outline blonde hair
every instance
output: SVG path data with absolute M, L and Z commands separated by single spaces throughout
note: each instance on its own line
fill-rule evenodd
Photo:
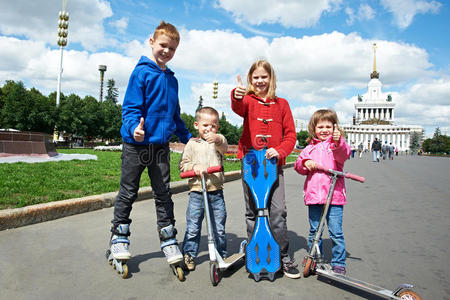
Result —
M 178 31 L 175 26 L 169 23 L 167 23 L 163 21 L 161 21 L 161 22 L 155 30 L 154 34 L 153 35 L 153 40 L 157 40 L 156 39 L 158 36 L 163 34 L 178 42 L 180 41 L 180 36 Z
M 199 108 L 196 112 L 195 121 L 199 121 L 201 113 L 202 114 L 209 114 L 217 117 L 218 121 L 219 119 L 219 114 L 216 109 L 215 109 L 211 107 L 205 106 L 206 107 Z
M 253 94 L 258 95 L 255 88 L 252 83 L 252 75 L 255 70 L 260 67 L 261 67 L 270 75 L 270 79 L 269 86 L 267 93 L 267 98 L 270 99 L 275 99 L 276 97 L 275 93 L 276 87 L 276 78 L 274 70 L 270 63 L 264 60 L 257 60 L 257 61 L 253 63 L 249 70 L 247 77 L 247 87 L 246 94 Z
M 342 136 L 344 135 L 344 131 L 339 127 L 339 122 L 338 117 L 335 111 L 331 109 L 320 109 L 313 113 L 310 120 L 308 124 L 308 130 L 309 136 L 306 142 L 310 142 L 312 139 L 317 138 L 315 130 L 317 125 L 320 121 L 330 121 L 333 125 L 336 124 L 338 125 L 338 130 L 340 131 Z

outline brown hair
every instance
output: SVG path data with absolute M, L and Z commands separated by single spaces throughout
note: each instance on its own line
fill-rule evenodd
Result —
M 206 114 L 215 115 L 219 120 L 219 113 L 215 109 L 211 107 L 205 106 L 206 107 L 199 108 L 196 112 L 195 121 L 197 121 L 198 122 L 200 118 L 200 115 L 204 113 Z
M 154 34 L 153 35 L 153 40 L 157 40 L 156 39 L 159 35 L 164 34 L 171 38 L 172 39 L 177 41 L 178 43 L 180 40 L 180 36 L 178 31 L 175 26 L 169 23 L 167 23 L 163 21 L 161 21 L 161 22 L 155 30 Z
M 257 60 L 257 61 L 253 63 L 249 70 L 247 77 L 247 89 L 246 94 L 253 94 L 257 95 L 256 90 L 252 84 L 252 75 L 255 70 L 260 67 L 262 67 L 270 76 L 270 80 L 269 87 L 267 93 L 267 98 L 270 99 L 275 99 L 276 97 L 275 93 L 276 87 L 276 78 L 274 70 L 270 63 L 264 60 Z
M 336 124 L 338 125 L 338 130 L 341 132 L 341 135 L 344 135 L 344 131 L 339 127 L 339 122 L 338 117 L 335 111 L 331 109 L 320 109 L 313 113 L 310 120 L 308 124 L 308 130 L 309 136 L 306 142 L 310 142 L 312 139 L 317 138 L 315 131 L 317 124 L 321 121 L 330 121 L 333 125 Z

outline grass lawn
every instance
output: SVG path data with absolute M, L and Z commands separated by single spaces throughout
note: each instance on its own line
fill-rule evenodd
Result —
M 0 163 L 0 209 L 23 207 L 30 205 L 67 199 L 118 191 L 120 182 L 121 152 L 97 151 L 90 149 L 58 149 L 59 153 L 69 153 L 92 154 L 97 155 L 98 160 L 79 160 L 39 163 Z M 181 153 L 171 153 L 171 181 L 180 181 L 178 165 Z M 225 172 L 240 169 L 240 161 L 226 161 L 224 165 Z M 150 182 L 146 171 L 144 171 L 140 184 L 141 187 L 150 186 Z M 294 156 L 289 156 L 288 161 L 296 160 Z

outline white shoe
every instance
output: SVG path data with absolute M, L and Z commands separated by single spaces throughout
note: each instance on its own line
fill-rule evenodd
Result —
M 183 260 L 183 256 L 177 244 L 173 244 L 171 245 L 165 246 L 162 250 L 166 257 L 169 264 L 174 264 L 179 262 Z

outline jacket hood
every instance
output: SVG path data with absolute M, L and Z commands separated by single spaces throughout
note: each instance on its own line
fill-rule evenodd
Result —
M 145 56 L 141 56 L 140 60 L 138 61 L 137 66 L 147 66 L 153 71 L 159 73 L 164 72 L 169 74 L 173 74 L 175 73 L 166 66 L 166 70 L 164 71 L 152 60 Z

